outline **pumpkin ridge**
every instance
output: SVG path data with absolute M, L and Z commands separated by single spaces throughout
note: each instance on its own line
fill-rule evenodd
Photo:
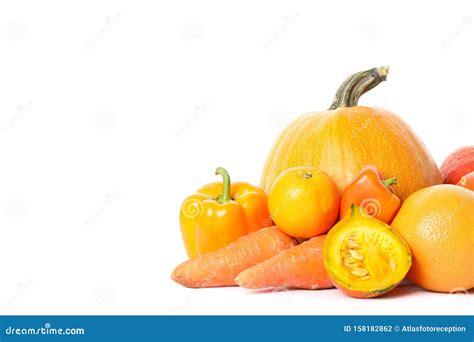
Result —
M 310 125 L 312 121 L 313 120 L 309 120 L 317 113 L 308 113 L 308 114 L 300 125 L 289 134 L 286 138 L 290 140 L 290 144 L 287 148 L 282 164 L 283 165 L 287 165 L 289 164 L 289 160 L 293 158 L 293 153 L 287 152 L 292 150 L 292 149 L 299 141 L 300 140 L 296 138 L 299 137 L 301 133 L 305 131 L 306 127 Z M 308 165 L 294 165 L 297 166 L 310 166 Z M 280 169 L 278 173 L 285 171 Z
M 441 182 L 441 175 L 432 157 L 423 142 L 407 124 L 404 120 L 397 115 L 383 109 L 362 106 L 342 107 L 332 110 L 308 113 L 294 120 L 279 136 L 271 149 L 266 161 L 261 179 L 262 186 L 268 191 L 276 177 L 285 169 L 297 166 L 307 166 L 316 167 L 329 175 L 335 182 L 340 190 L 367 164 L 375 164 L 386 177 L 397 177 L 400 181 L 393 189 L 402 201 L 415 191 Z M 370 78 L 358 86 L 369 88 L 375 84 Z M 356 94 L 347 90 L 340 94 L 347 94 L 350 103 Z
M 304 120 L 309 113 L 307 113 L 296 118 L 283 129 L 278 136 L 276 140 L 273 144 L 268 155 L 264 165 L 264 170 L 274 169 L 274 165 L 277 161 L 274 158 L 270 158 L 270 155 L 275 154 L 279 154 L 284 141 L 285 141 L 288 133 L 293 124 L 297 125 L 296 124 Z M 269 188 L 267 184 L 268 175 L 264 172 L 261 178 L 260 184 L 265 191 L 268 192 Z M 276 178 L 275 174 L 273 178 Z

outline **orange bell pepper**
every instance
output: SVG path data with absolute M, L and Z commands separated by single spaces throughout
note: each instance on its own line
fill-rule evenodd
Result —
M 359 206 L 364 208 L 367 214 L 384 222 L 390 224 L 400 207 L 401 203 L 400 199 L 391 191 L 391 186 L 397 184 L 397 178 L 391 178 L 382 180 L 382 176 L 378 169 L 372 165 L 366 165 L 343 191 L 341 195 L 340 218 L 342 219 L 352 204 Z
M 226 246 L 240 237 L 264 227 L 273 226 L 267 206 L 267 195 L 261 188 L 242 182 L 231 183 L 228 172 L 224 168 L 218 167 L 215 174 L 222 176 L 224 182 L 216 182 L 203 186 L 194 194 L 185 199 L 182 205 L 180 213 L 180 223 L 183 241 L 188 255 L 191 258 L 211 252 Z
M 474 190 L 474 171 L 472 171 L 461 178 L 457 185 L 467 188 L 467 189 Z

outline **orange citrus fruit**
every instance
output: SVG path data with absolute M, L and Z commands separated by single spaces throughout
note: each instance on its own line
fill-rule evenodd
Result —
M 302 238 L 308 238 L 322 234 L 328 231 L 333 225 L 337 219 L 340 201 L 340 194 L 337 186 L 330 177 L 318 169 L 313 167 L 294 167 L 286 170 L 279 175 L 273 183 L 269 193 L 268 202 L 270 214 L 273 220 L 278 227 L 290 236 Z
M 400 233 L 410 246 L 413 256 L 413 264 L 407 278 L 414 283 L 426 289 L 439 292 L 451 292 L 464 291 L 474 287 L 474 192 L 455 185 L 446 184 L 432 186 L 418 191 L 411 195 L 404 203 L 391 225 Z

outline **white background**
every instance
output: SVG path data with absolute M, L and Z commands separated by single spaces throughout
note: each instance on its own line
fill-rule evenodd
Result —
M 443 6 L 434 2 L 412 2 L 406 7 L 397 2 L 383 5 L 378 1 L 285 1 L 226 2 L 218 1 L 41 1 L 5 1 L 0 4 L 0 308 L 1 314 L 334 314 L 473 314 L 472 294 L 448 295 L 429 293 L 410 286 L 400 287 L 384 298 L 366 301 L 346 297 L 335 290 L 254 293 L 240 289 L 189 290 L 176 285 L 169 278 L 172 268 L 185 259 L 177 220 L 181 201 L 200 186 L 217 179 L 213 174 L 216 165 L 228 168 L 233 178 L 258 183 L 265 157 L 279 131 L 301 113 L 327 109 L 340 82 L 356 71 L 387 64 L 391 65 L 389 80 L 363 97 L 360 104 L 387 108 L 405 119 L 424 141 L 439 164 L 455 148 L 473 143 L 474 17 L 472 2 L 452 2 Z

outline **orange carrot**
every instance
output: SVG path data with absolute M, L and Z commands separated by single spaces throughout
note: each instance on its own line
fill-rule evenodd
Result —
M 227 286 L 232 286 L 236 285 L 234 279 L 239 273 L 248 268 L 254 266 L 286 249 L 296 245 L 296 241 L 276 227 L 270 227 L 261 229 L 253 233 L 244 236 L 240 238 L 226 247 L 207 254 L 202 255 L 183 263 L 176 267 L 171 276 L 173 280 L 182 285 L 187 287 L 196 288 Z
M 321 235 L 313 238 L 289 249 L 283 251 L 277 255 L 263 262 L 240 273 L 235 280 L 238 285 L 245 288 L 256 289 L 266 288 L 285 287 L 308 289 L 318 289 L 331 288 L 333 286 L 326 273 L 323 261 L 323 250 L 324 240 L 326 235 Z

